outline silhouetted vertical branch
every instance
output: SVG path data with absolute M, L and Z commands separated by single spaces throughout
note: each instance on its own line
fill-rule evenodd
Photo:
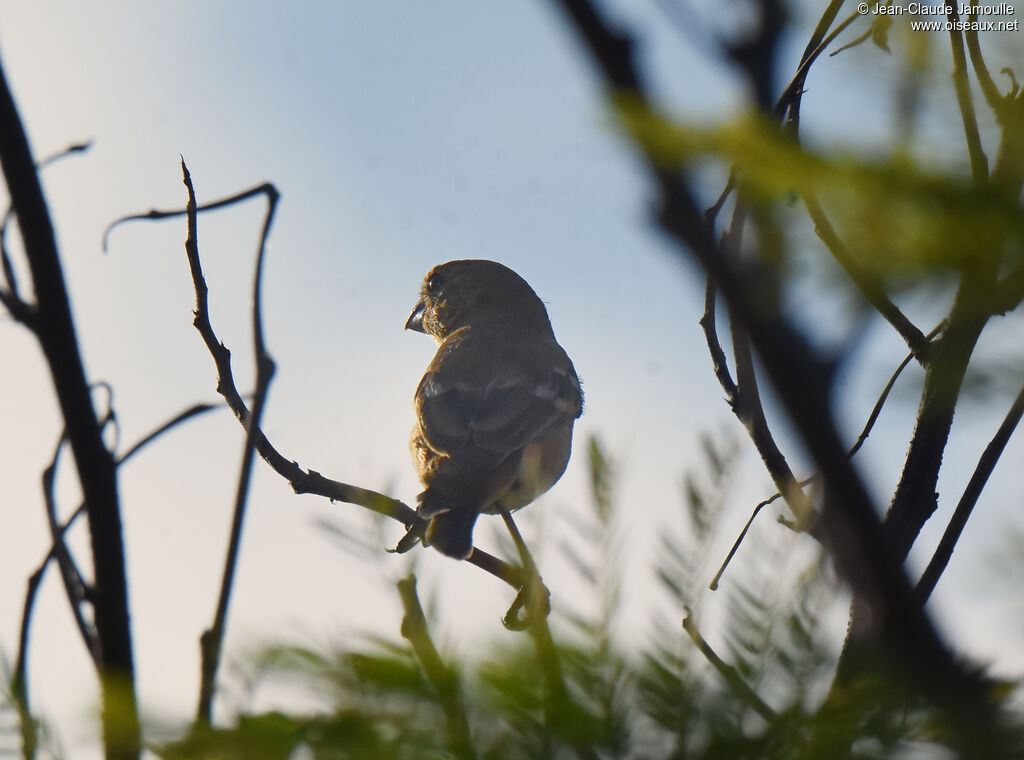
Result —
M 49 212 L 40 185 L 26 135 L 4 74 L 0 69 L 0 160 L 21 232 L 36 299 L 33 327 L 49 366 L 86 504 L 92 549 L 95 583 L 92 593 L 102 664 L 101 674 L 104 738 L 108 758 L 137 758 L 140 746 L 126 572 L 115 464 L 102 439 L 101 428 L 90 397 Z
M 252 410 L 245 423 L 246 435 L 232 521 L 231 531 L 217 607 L 213 624 L 201 637 L 201 672 L 200 695 L 197 710 L 197 721 L 201 724 L 210 725 L 217 672 L 219 667 L 228 610 L 239 550 L 252 468 L 256 451 L 256 439 L 268 389 L 276 366 L 266 350 L 263 337 L 261 287 L 267 240 L 279 195 L 271 185 L 267 187 L 268 206 L 257 255 L 253 282 L 252 311 L 256 380 Z M 197 218 L 195 193 L 187 167 L 182 159 L 183 179 L 188 191 L 186 252 L 190 262 L 198 263 Z M 196 320 L 200 320 L 200 310 L 205 306 L 205 293 L 201 296 L 197 286 L 197 303 Z

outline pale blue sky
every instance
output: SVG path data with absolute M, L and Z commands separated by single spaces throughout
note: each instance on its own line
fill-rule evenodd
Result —
M 434 348 L 427 338 L 401 331 L 425 271 L 452 258 L 489 257 L 517 269 L 548 304 L 556 333 L 584 380 L 588 402 L 566 478 L 540 505 L 550 550 L 564 528 L 554 516 L 586 505 L 586 436 L 600 434 L 620 464 L 619 501 L 633 553 L 629 632 L 641 632 L 651 599 L 646 547 L 661 525 L 678 519 L 682 473 L 696 465 L 700 433 L 739 430 L 720 397 L 697 324 L 702 308 L 702 284 L 650 225 L 645 178 L 624 150 L 590 72 L 560 18 L 539 2 L 495 5 L 475 2 L 285 2 L 84 3 L 65 1 L 0 5 L 0 54 L 38 157 L 91 137 L 93 149 L 44 173 L 90 378 L 113 382 L 123 441 L 130 443 L 192 402 L 215 399 L 213 366 L 191 324 L 192 293 L 183 253 L 182 222 L 140 223 L 115 230 L 108 255 L 100 254 L 101 230 L 121 214 L 182 205 L 178 154 L 188 161 L 201 203 L 268 179 L 282 192 L 265 283 L 267 340 L 278 365 L 264 427 L 283 452 L 330 476 L 412 499 L 418 489 L 406 449 L 413 389 Z M 238 423 L 221 412 L 191 424 L 154 446 L 121 474 L 143 710 L 161 718 L 186 718 L 195 708 L 199 633 L 212 616 L 241 441 Z M 267 636 L 319 636 L 368 628 L 397 637 L 399 610 L 388 580 L 406 572 L 407 560 L 387 556 L 376 567 L 345 555 L 313 526 L 321 518 L 362 530 L 360 509 L 295 495 L 267 468 L 259 466 L 229 625 L 228 658 Z M 8 434 L 1 442 L 4 529 L 0 534 L 0 652 L 13 657 L 23 583 L 48 546 L 37 480 L 59 432 L 43 364 L 24 330 L 0 320 L 0 344 L 8 363 L 0 409 Z M 889 136 L 892 60 L 867 46 L 819 63 L 804 101 L 805 127 L 814 140 L 882 151 Z M 655 3 L 619 2 L 615 8 L 648 37 L 642 58 L 671 110 L 702 121 L 730 116 L 743 98 L 737 80 L 669 26 Z M 263 207 L 257 203 L 200 219 L 200 245 L 211 288 L 214 325 L 234 354 L 240 387 L 251 378 L 247 303 L 251 262 Z M 35 702 L 64 732 L 69 746 L 87 742 L 87 724 L 76 719 L 91 692 L 90 668 L 73 632 L 55 576 L 51 574 L 39 603 L 32 673 Z M 421 570 L 446 599 L 443 633 L 454 641 L 497 636 L 510 595 L 479 572 L 431 554 L 420 559 Z M 843 419 L 852 434 L 904 349 L 884 328 L 875 328 L 859 350 L 864 369 L 842 377 Z M 892 487 L 916 404 L 909 390 L 880 422 L 880 443 L 860 460 L 881 500 Z M 1009 403 L 999 398 L 968 418 L 950 453 L 949 494 L 958 494 L 980 447 Z M 919 150 L 945 164 L 960 140 L 942 59 L 933 121 Z M 753 503 L 771 492 L 754 456 L 747 454 L 722 544 L 731 541 Z M 1007 523 L 993 519 L 939 588 L 939 601 L 960 616 L 968 600 L 949 594 Z M 799 12 L 782 60 L 790 71 L 814 22 Z M 1006 643 L 956 623 L 977 652 L 1007 655 Z M 999 469 L 987 508 L 1006 513 L 1012 473 Z M 725 29 L 710 0 L 693 3 L 710 29 Z M 556 604 L 573 593 L 548 574 Z M 64 477 L 64 507 L 74 502 L 73 478 Z M 835 318 L 835 306 L 821 302 L 814 313 Z M 781 531 L 766 514 L 757 530 Z M 946 56 L 944 39 L 934 39 L 935 55 Z M 73 544 L 86 556 L 82 531 Z

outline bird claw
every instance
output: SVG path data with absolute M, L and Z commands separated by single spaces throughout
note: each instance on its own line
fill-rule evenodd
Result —
M 417 520 L 413 525 L 408 528 L 406 533 L 398 542 L 396 546 L 392 549 L 386 550 L 391 553 L 405 554 L 419 543 L 425 546 L 428 545 L 425 539 L 425 534 L 428 522 L 421 520 Z
M 502 622 L 506 629 L 513 631 L 522 631 L 528 629 L 548 616 L 550 612 L 550 592 L 543 583 L 539 575 L 533 574 L 523 583 L 515 599 L 503 618 Z

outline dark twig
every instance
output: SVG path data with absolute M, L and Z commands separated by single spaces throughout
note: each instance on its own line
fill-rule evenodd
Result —
M 48 523 L 51 535 L 52 556 L 56 559 L 73 617 L 80 634 L 94 664 L 99 668 L 101 661 L 101 653 L 97 632 L 85 618 L 81 608 L 88 600 L 86 585 L 65 544 L 62 529 L 58 519 L 54 487 L 61 451 L 67 438 L 63 434 L 57 444 L 51 464 L 45 468 L 42 477 L 42 485 Z
M 266 350 L 263 336 L 261 288 L 267 241 L 279 196 L 275 188 L 269 185 L 266 192 L 268 205 L 257 254 L 253 283 L 252 310 L 256 380 L 252 412 L 246 421 L 246 435 L 233 514 L 229 543 L 214 622 L 201 636 L 201 674 L 200 695 L 197 711 L 197 722 L 208 726 L 211 721 L 213 699 L 225 632 L 227 615 L 237 562 L 255 452 L 256 433 L 275 368 L 274 362 Z M 187 167 L 182 159 L 183 180 L 188 192 L 187 218 L 188 222 L 188 235 L 185 244 L 189 259 L 198 259 L 197 217 L 195 193 Z
M 753 509 L 751 514 L 726 556 L 720 567 L 709 584 L 709 590 L 713 591 L 717 590 L 722 577 L 749 531 L 755 519 L 761 511 L 761 510 L 774 502 L 782 496 L 780 492 L 776 492 L 774 495 L 758 503 Z M 809 484 L 813 480 L 809 478 L 799 484 L 802 486 Z
M 885 294 L 882 282 L 858 264 L 838 235 L 815 197 L 809 193 L 804 193 L 803 199 L 817 235 L 834 258 L 844 270 L 866 299 L 879 313 L 900 335 L 911 349 L 915 357 L 923 363 L 925 350 L 928 343 L 924 335 Z
M 175 427 L 203 413 L 222 407 L 221 403 L 198 403 L 181 412 L 146 435 L 130 447 L 122 454 L 115 458 L 116 465 L 120 466 L 144 448 Z
M 737 381 L 732 381 L 725 364 L 725 358 L 716 332 L 716 299 L 713 281 L 709 278 L 705 298 L 705 313 L 701 320 L 716 376 L 727 394 L 731 409 L 746 429 L 768 472 L 780 494 L 784 494 L 797 525 L 804 526 L 810 518 L 811 507 L 784 455 L 772 435 L 761 400 L 753 358 L 746 329 L 729 313 Z M 733 212 L 729 227 L 722 239 L 722 253 L 738 260 L 748 210 L 747 205 L 738 200 Z M 752 517 L 743 533 L 749 528 Z
M 28 695 L 26 675 L 32 614 L 37 593 L 49 563 L 67 550 L 64 540 L 66 533 L 81 515 L 85 513 L 85 506 L 82 502 L 64 523 L 58 526 L 56 538 L 52 539 L 49 551 L 35 571 L 29 576 L 21 621 L 16 664 L 11 688 L 19 689 L 24 695 L 26 711 L 28 706 Z M 125 463 L 160 436 L 180 424 L 202 413 L 219 407 L 221 404 L 197 404 L 179 414 L 139 440 L 115 460 L 118 466 Z M 47 499 L 48 515 L 56 515 L 56 510 L 49 507 L 52 496 L 52 477 L 49 484 L 44 484 L 44 491 Z M 59 449 L 55 454 L 55 463 Z M 79 608 L 74 607 L 76 614 Z M 76 576 L 80 578 L 76 570 Z
M 1003 106 L 1002 97 L 986 66 L 979 42 L 977 30 L 965 31 L 965 39 L 974 72 L 987 103 L 997 114 L 1001 111 Z
M 116 227 L 129 222 L 146 220 L 152 221 L 183 217 L 188 214 L 188 208 L 183 209 L 161 210 L 153 209 L 144 213 L 125 216 L 111 222 L 104 231 L 102 242 L 102 248 L 105 253 L 108 249 L 109 236 Z M 209 203 L 196 206 L 195 211 L 199 213 L 228 207 L 239 203 L 248 199 L 264 195 L 269 197 L 271 192 L 278 193 L 271 183 L 264 183 L 231 196 Z
M 798 70 L 776 102 L 774 112 L 777 118 L 784 119 L 787 125 L 793 133 L 798 132 L 800 107 L 806 79 L 812 65 L 842 31 L 861 15 L 855 12 L 851 14 L 830 33 L 828 31 L 845 0 L 832 0 L 819 21 L 802 55 Z
M 33 328 L 48 363 L 85 500 L 89 523 L 95 586 L 92 599 L 102 660 L 102 711 L 104 738 L 108 758 L 136 758 L 141 744 L 135 689 L 135 677 L 119 499 L 113 457 L 103 443 L 102 434 L 91 400 L 50 216 L 27 138 L 4 74 L 0 70 L 0 160 L 21 233 L 37 305 Z
M 426 618 L 417 594 L 415 575 L 410 575 L 396 583 L 403 609 L 403 617 L 401 625 L 401 635 L 408 640 L 428 682 L 437 696 L 445 715 L 449 744 L 452 751 L 457 758 L 476 758 L 473 747 L 462 694 L 456 673 L 445 664 L 431 639 Z
M 926 602 L 949 562 L 961 534 L 986 484 L 1009 440 L 1024 414 L 1024 390 L 1022 388 L 992 440 L 985 448 L 936 550 L 916 587 L 917 594 L 922 603 Z
M 962 33 L 956 29 L 956 22 L 960 21 L 957 4 L 951 2 L 948 6 L 947 20 L 954 24 L 949 33 L 954 67 L 952 77 L 963 123 L 973 178 L 976 185 L 980 187 L 986 185 L 988 178 L 988 162 L 983 149 L 974 106 L 967 75 L 966 55 Z
M 913 359 L 915 355 L 912 350 L 901 362 L 891 376 L 883 389 L 857 439 L 847 453 L 847 457 L 853 457 L 860 449 L 866 441 L 878 418 L 898 378 Z M 763 508 L 771 504 L 781 497 L 781 492 L 775 494 L 757 504 L 753 510 L 751 515 L 735 541 L 719 569 L 709 585 L 710 590 L 717 590 L 721 578 L 747 534 L 754 520 Z M 944 321 L 925 337 L 929 342 L 940 333 L 944 326 Z M 804 488 L 814 482 L 816 476 L 813 475 L 799 482 L 800 487 Z
M 906 317 L 885 294 L 881 283 L 868 272 L 859 266 L 846 249 L 814 197 L 805 193 L 804 200 L 815 227 L 816 233 L 870 303 L 898 331 L 920 360 L 922 356 L 924 344 L 922 333 Z M 775 113 L 778 118 L 784 118 L 792 133 L 796 133 L 799 122 L 799 111 L 804 84 L 810 68 L 818 57 L 845 28 L 861 15 L 855 11 L 829 34 L 828 30 L 842 6 L 842 0 L 832 0 L 819 22 L 804 52 L 798 71 L 776 103 Z
M 716 311 L 717 292 L 713 281 L 709 278 L 706 283 L 705 296 L 705 311 L 699 322 L 704 333 L 715 375 L 726 394 L 726 401 L 735 412 L 739 393 L 735 383 L 729 371 L 726 357 L 717 334 Z
M 16 303 L 16 308 L 22 308 L 27 309 L 28 315 L 20 315 L 12 311 L 12 316 L 27 324 L 25 317 L 31 315 L 32 307 L 21 299 L 16 275 L 9 254 L 6 241 L 9 224 L 14 218 L 14 209 L 12 204 L 4 214 L 0 227 L 0 265 L 6 281 L 7 291 L 0 290 L 0 299 L 10 310 L 11 308 L 6 299 L 10 299 Z M 68 156 L 89 150 L 92 144 L 90 140 L 84 143 L 72 144 L 63 150 L 40 161 L 35 165 L 38 171 Z
M 689 608 L 685 607 L 682 627 L 705 658 L 724 679 L 735 694 L 759 714 L 768 723 L 774 723 L 778 717 L 775 711 L 760 698 L 757 694 L 744 680 L 735 667 L 725 662 L 702 636 L 692 618 Z

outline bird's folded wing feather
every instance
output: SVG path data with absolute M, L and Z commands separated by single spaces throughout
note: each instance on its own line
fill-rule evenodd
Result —
M 470 464 L 485 468 L 494 468 L 509 455 L 558 426 L 578 417 L 582 409 L 582 396 L 577 376 L 567 356 L 553 340 L 494 346 L 493 341 L 461 340 L 450 348 L 443 345 L 417 390 L 416 399 L 422 431 L 429 446 L 437 452 L 460 458 Z

